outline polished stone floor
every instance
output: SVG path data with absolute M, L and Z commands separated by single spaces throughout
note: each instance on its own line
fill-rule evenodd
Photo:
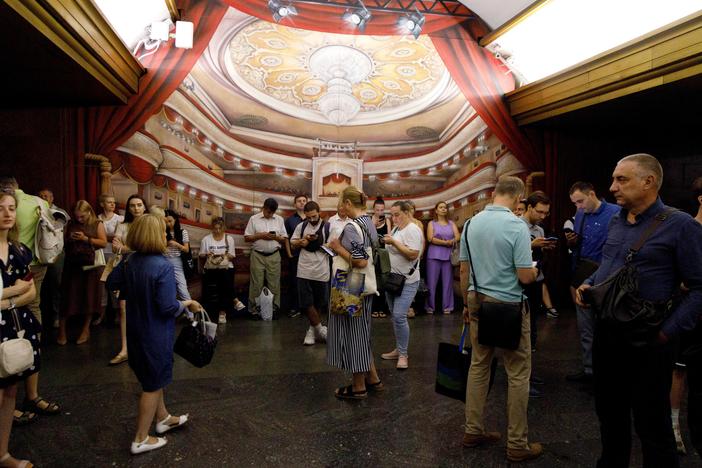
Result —
M 285 318 L 271 322 L 232 320 L 221 328 L 217 353 L 211 366 L 196 370 L 177 356 L 173 384 L 167 389 L 166 402 L 172 414 L 189 412 L 192 420 L 183 428 L 168 435 L 168 444 L 164 449 L 133 457 L 127 451 L 133 436 L 139 387 L 126 364 L 113 368 L 105 365 L 117 348 L 118 330 L 98 327 L 88 345 L 47 346 L 42 374 L 42 395 L 62 403 L 64 415 L 44 417 L 33 425 L 12 430 L 11 453 L 32 459 L 39 467 L 118 466 L 170 467 L 239 466 L 387 466 L 496 467 L 507 466 L 504 443 L 487 449 L 462 449 L 463 403 L 437 395 L 433 390 L 438 342 L 456 341 L 460 333 L 460 316 L 421 316 L 411 321 L 410 369 L 401 373 L 389 362 L 377 361 L 387 390 L 358 402 L 337 401 L 332 394 L 335 387 L 346 382 L 345 375 L 325 365 L 325 346 L 302 347 L 306 320 Z M 564 382 L 564 375 L 578 370 L 577 336 L 572 312 L 564 312 L 559 319 L 541 319 L 540 347 L 534 356 L 534 371 L 545 380 L 544 398 L 530 402 L 529 413 L 530 440 L 544 442 L 546 454 L 528 467 L 593 467 L 599 450 L 598 427 L 591 396 L 576 385 Z M 506 432 L 504 371 L 500 367 L 487 410 L 487 428 Z M 395 347 L 390 319 L 374 319 L 373 337 L 376 356 Z M 697 454 L 681 458 L 683 467 L 702 466 Z M 632 467 L 641 465 L 639 452 L 635 446 Z

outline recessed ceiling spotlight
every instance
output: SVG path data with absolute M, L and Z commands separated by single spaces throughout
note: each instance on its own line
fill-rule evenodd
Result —
M 297 15 L 298 13 L 295 7 L 291 3 L 285 4 L 277 0 L 268 0 L 268 7 L 272 15 L 275 22 L 278 23 L 283 19 L 290 16 Z

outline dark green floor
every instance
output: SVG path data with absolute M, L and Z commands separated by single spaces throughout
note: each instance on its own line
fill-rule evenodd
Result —
M 421 316 L 411 321 L 410 370 L 399 373 L 390 362 L 377 361 L 387 391 L 359 402 L 340 402 L 332 396 L 334 388 L 347 382 L 345 375 L 325 365 L 325 346 L 302 347 L 306 320 L 285 318 L 272 322 L 233 320 L 221 328 L 218 349 L 212 365 L 198 370 L 176 357 L 175 380 L 166 393 L 166 403 L 173 414 L 189 412 L 192 420 L 183 428 L 168 435 L 168 445 L 161 450 L 134 457 L 129 455 L 140 389 L 126 364 L 113 368 L 105 366 L 119 345 L 117 329 L 96 328 L 88 345 L 48 346 L 43 356 L 41 395 L 62 403 L 64 415 L 43 418 L 33 425 L 12 430 L 11 453 L 30 459 L 40 467 L 118 466 L 189 467 L 222 466 L 451 466 L 490 467 L 507 466 L 504 444 L 486 449 L 462 449 L 463 405 L 433 392 L 437 345 L 441 341 L 458 339 L 460 316 Z M 576 385 L 564 382 L 564 376 L 578 369 L 578 343 L 573 314 L 567 312 L 558 319 L 540 320 L 540 347 L 534 355 L 534 371 L 545 380 L 545 397 L 529 404 L 529 440 L 545 443 L 546 454 L 528 467 L 593 467 L 599 451 L 598 426 L 591 397 Z M 504 371 L 498 367 L 497 380 L 487 408 L 487 427 L 506 433 Z M 390 319 L 374 319 L 374 351 L 376 356 L 395 347 Z M 683 467 L 702 466 L 697 454 L 681 458 Z M 635 447 L 632 466 L 640 465 L 639 451 Z

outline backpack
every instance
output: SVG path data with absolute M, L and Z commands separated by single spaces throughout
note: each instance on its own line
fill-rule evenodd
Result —
M 37 260 L 40 264 L 53 264 L 63 251 L 64 243 L 64 228 L 67 222 L 66 216 L 62 211 L 46 207 L 45 203 L 42 199 L 37 208 L 37 213 L 39 217 L 36 228 L 34 247 L 34 253 Z
M 314 252 L 320 249 L 322 244 L 326 243 L 329 237 L 330 229 L 329 223 L 321 220 L 321 225 L 315 234 L 317 235 L 317 239 L 313 242 L 309 243 L 307 247 L 302 247 L 306 250 L 310 252 Z M 301 227 L 300 236 L 303 237 L 306 228 L 308 224 L 308 220 L 304 220 Z
M 391 272 L 391 268 L 389 256 L 389 252 L 385 248 L 381 247 L 378 241 L 372 237 L 364 224 L 356 222 L 369 238 L 371 242 L 371 246 L 373 257 L 373 262 L 376 274 L 375 277 L 378 291 L 383 289 L 388 276 Z

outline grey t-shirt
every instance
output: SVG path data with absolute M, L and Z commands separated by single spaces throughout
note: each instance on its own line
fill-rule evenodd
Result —
M 301 247 L 299 251 L 299 257 L 297 269 L 297 277 L 310 280 L 326 282 L 330 281 L 330 271 L 329 256 L 321 249 L 311 252 Z M 309 222 L 305 228 L 304 234 L 300 232 L 304 222 L 297 225 L 292 235 L 291 240 L 298 240 L 309 234 L 315 234 L 319 230 L 323 223 L 321 220 L 315 227 Z
M 532 241 L 537 238 L 545 237 L 545 233 L 543 228 L 536 224 L 530 224 L 528 220 L 523 216 L 521 218 L 526 224 L 529 230 L 530 237 Z M 543 270 L 539 269 L 539 273 L 536 281 L 539 282 L 544 280 Z M 534 260 L 539 260 L 541 255 L 540 251 L 537 253 L 533 254 Z

